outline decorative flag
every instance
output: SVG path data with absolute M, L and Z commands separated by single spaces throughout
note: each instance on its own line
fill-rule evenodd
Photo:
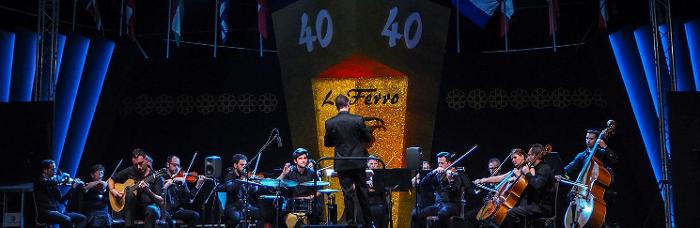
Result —
M 220 1 L 219 10 L 219 24 L 221 32 L 221 38 L 224 43 L 226 43 L 228 39 L 229 31 L 229 26 L 227 22 L 228 18 L 229 18 L 230 4 L 229 0 L 222 0 Z
M 512 0 L 452 0 L 452 4 L 456 6 L 458 5 L 460 9 L 459 10 L 462 15 L 470 19 L 474 23 L 480 27 L 485 28 L 487 23 L 493 15 L 496 10 L 500 8 L 502 13 L 509 19 L 512 15 L 514 13 L 514 9 Z M 505 7 L 501 7 L 502 3 Z
M 96 25 L 98 31 L 102 31 L 104 30 L 101 18 L 101 16 L 97 2 L 97 0 L 88 0 L 85 9 L 86 10 L 91 14 L 96 24 Z
M 607 29 L 607 25 L 609 18 L 607 1 L 605 0 L 599 0 L 599 22 L 598 24 L 600 29 L 604 30 Z
M 548 27 L 549 25 L 549 34 L 550 36 L 554 34 L 554 32 L 558 30 L 558 22 L 557 24 L 560 15 L 559 10 L 559 0 L 548 0 L 549 4 L 550 12 L 548 15 L 549 22 Z
M 132 41 L 136 41 L 135 28 L 135 1 L 137 0 L 125 0 L 125 6 L 127 30 L 127 33 Z
M 181 25 L 184 12 L 184 1 L 182 0 L 174 0 L 176 4 L 171 4 L 171 30 L 174 34 L 175 36 L 176 46 L 179 47 L 181 36 Z
M 509 29 L 510 21 L 511 18 L 514 12 L 513 0 L 503 0 L 501 3 L 501 16 L 500 37 L 504 37 Z
M 267 25 L 267 19 L 268 9 L 267 0 L 257 0 L 258 5 L 257 3 L 258 8 L 257 12 L 258 20 L 258 30 L 261 35 L 266 39 L 268 38 Z

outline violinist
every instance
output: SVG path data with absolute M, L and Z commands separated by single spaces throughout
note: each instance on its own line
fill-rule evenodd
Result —
M 165 221 L 172 221 L 172 219 L 179 219 L 185 222 L 189 228 L 194 228 L 199 220 L 200 216 L 198 212 L 186 209 L 183 206 L 188 203 L 190 203 L 194 196 L 186 183 L 186 177 L 183 170 L 181 168 L 180 158 L 174 155 L 167 156 L 166 166 L 167 178 L 164 183 L 163 188 L 164 188 L 165 208 L 165 218 L 173 218 Z M 197 186 L 201 186 L 201 182 L 205 179 L 199 177 Z
M 101 164 L 96 164 L 91 167 L 90 172 L 91 182 L 86 183 L 83 188 L 84 192 L 83 199 L 83 211 L 88 217 L 88 226 L 93 227 L 100 227 L 111 226 L 112 220 L 108 210 L 108 196 L 106 191 L 107 187 L 107 182 L 103 180 L 105 169 Z
M 529 182 L 517 206 L 508 210 L 506 220 L 502 223 L 503 227 L 523 227 L 525 218 L 530 220 L 553 214 L 553 204 L 555 195 L 554 180 L 554 176 L 552 168 L 536 156 L 544 150 L 543 144 L 533 144 L 530 148 L 527 154 L 527 160 L 528 164 L 514 170 L 515 175 L 524 177 Z
M 79 179 L 71 181 L 68 175 L 56 175 L 57 171 L 55 162 L 52 160 L 44 160 L 41 162 L 42 174 L 35 182 L 34 187 L 38 215 L 37 219 L 39 222 L 51 224 L 58 224 L 62 227 L 84 227 L 87 219 L 84 215 L 78 213 L 65 211 L 64 208 L 67 200 L 81 184 Z M 62 196 L 58 186 L 69 184 L 72 188 Z
M 155 227 L 156 221 L 161 216 L 160 206 L 163 205 L 164 200 L 162 196 L 163 184 L 163 177 L 158 177 L 149 182 L 143 181 L 154 172 L 152 168 L 153 160 L 149 155 L 137 155 L 136 165 L 136 169 L 127 168 L 117 173 L 107 181 L 110 188 L 110 193 L 115 195 L 119 199 L 122 195 L 127 194 L 127 199 L 125 211 L 125 226 L 134 226 L 134 220 L 142 218 L 146 227 Z M 124 192 L 120 192 L 114 188 L 113 183 L 123 183 L 132 178 L 137 184 L 136 194 L 132 197 L 130 191 Z
M 463 186 L 462 180 L 454 167 L 447 169 L 452 163 L 452 154 L 448 152 L 441 152 L 437 154 L 438 167 L 422 178 L 421 183 L 425 185 L 431 185 L 435 190 L 435 204 L 416 211 L 412 215 L 412 219 L 414 227 L 425 227 L 426 219 L 429 216 L 438 216 L 441 227 L 446 226 L 446 222 L 450 219 L 451 216 L 457 216 L 460 212 L 460 207 L 461 189 Z

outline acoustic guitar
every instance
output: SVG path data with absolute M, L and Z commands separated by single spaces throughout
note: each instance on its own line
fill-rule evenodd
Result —
M 136 196 L 136 190 L 138 187 L 138 182 L 133 179 L 129 179 L 122 183 L 115 183 L 114 188 L 118 191 L 123 193 L 122 197 L 118 198 L 115 197 L 111 194 L 109 194 L 109 199 L 111 208 L 115 212 L 119 212 L 123 210 L 126 203 L 126 193 L 131 192 Z M 156 179 L 161 177 L 166 174 L 166 168 L 161 169 L 156 171 L 147 176 L 143 180 L 144 182 L 149 183 Z

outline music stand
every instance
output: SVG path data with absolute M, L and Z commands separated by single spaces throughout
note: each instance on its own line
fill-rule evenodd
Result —
M 563 175 L 564 171 L 563 166 L 564 168 L 564 166 L 560 157 L 557 152 L 550 152 L 543 156 L 542 160 L 552 168 L 554 175 Z
M 377 169 L 371 170 L 374 172 L 373 181 L 375 186 L 385 186 L 393 189 L 391 191 L 409 191 L 411 187 L 411 175 L 414 170 L 405 168 L 397 168 L 393 169 Z

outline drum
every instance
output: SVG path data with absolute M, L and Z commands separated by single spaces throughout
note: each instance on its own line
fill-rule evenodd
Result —
M 292 213 L 288 213 L 285 217 L 285 223 L 288 228 L 300 227 L 303 225 L 307 225 L 309 224 L 309 220 L 307 214 L 303 212 L 290 212 Z
M 285 207 L 284 207 L 286 212 L 294 213 L 297 212 L 306 213 L 307 215 L 312 213 L 313 203 L 313 199 L 311 199 L 298 197 L 296 198 L 289 198 L 285 203 Z

